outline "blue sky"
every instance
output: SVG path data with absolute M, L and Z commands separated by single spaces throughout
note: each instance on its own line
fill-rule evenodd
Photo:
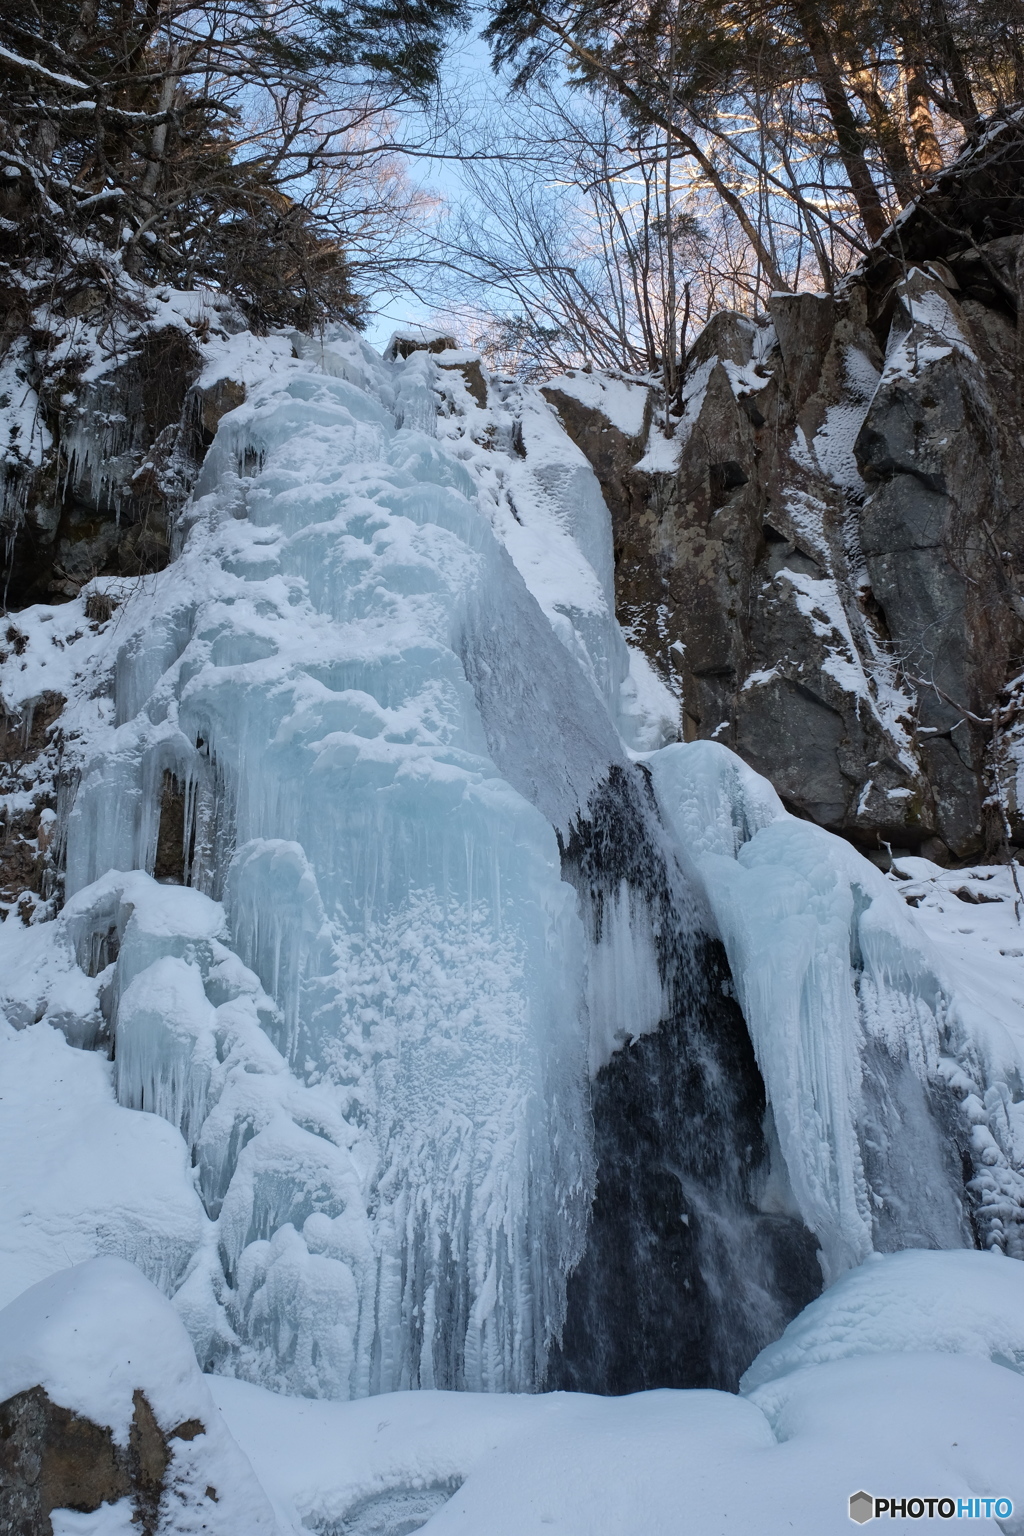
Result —
M 472 31 L 454 43 L 445 61 L 444 77 L 450 101 L 460 100 L 477 104 L 485 95 L 500 96 L 504 90 L 503 84 L 492 72 L 488 47 L 480 38 L 479 31 L 485 20 L 484 13 L 478 13 Z M 365 334 L 369 343 L 380 351 L 396 329 L 411 326 L 431 327 L 434 323 L 431 308 L 407 295 L 394 298 L 383 294 L 370 297 L 374 310 L 368 321 Z M 410 176 L 416 185 L 439 195 L 448 202 L 458 201 L 464 191 L 457 162 L 441 160 L 410 162 Z

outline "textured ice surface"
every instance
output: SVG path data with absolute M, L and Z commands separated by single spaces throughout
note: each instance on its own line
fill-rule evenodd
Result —
M 611 612 L 611 539 L 595 479 L 581 456 L 559 463 L 546 438 L 558 432 L 539 396 L 524 431 L 536 440 L 528 481 L 515 453 L 491 452 L 497 468 L 487 480 L 464 422 L 447 447 L 437 441 L 439 367 L 423 353 L 387 366 L 347 332 L 237 359 L 250 390 L 247 403 L 224 419 L 205 463 L 178 560 L 152 582 L 117 588 L 123 602 L 87 678 L 65 667 L 69 730 L 78 729 L 81 779 L 67 826 L 67 906 L 51 929 L 48 964 L 10 991 L 21 1021 L 51 1015 L 60 987 L 86 987 L 92 1044 L 113 1038 L 117 1100 L 170 1121 L 190 1149 L 206 1214 L 177 1302 L 205 1362 L 297 1391 L 341 1397 L 405 1385 L 527 1388 L 537 1381 L 561 1313 L 564 1276 L 581 1249 L 591 1185 L 586 1103 L 585 940 L 572 889 L 561 881 L 555 826 L 567 833 L 612 765 L 628 762 L 615 722 L 629 657 Z M 492 527 L 508 515 L 510 482 L 533 507 L 513 558 Z M 113 700 L 98 708 L 96 682 L 107 676 Z M 57 1022 L 84 1031 L 66 1007 Z
M 293 1393 L 343 1398 L 408 1386 L 535 1387 L 563 1315 L 565 1276 L 582 1251 L 593 1184 L 587 1079 L 626 1041 L 657 1028 L 679 988 L 702 898 L 725 943 L 772 1107 L 768 1131 L 779 1143 L 761 1211 L 803 1216 L 835 1276 L 874 1247 L 967 1245 L 960 1152 L 973 1158 L 986 1240 L 1014 1252 L 1021 1128 L 1015 1048 L 994 1011 L 939 962 L 893 887 L 845 845 L 785 816 L 768 785 L 715 746 L 668 747 L 648 758 L 670 837 L 630 760 L 674 736 L 676 701 L 626 645 L 614 618 L 612 532 L 594 475 L 537 392 L 474 372 L 474 359 L 456 352 L 385 362 L 343 329 L 318 340 L 233 336 L 203 376 L 244 382 L 248 400 L 222 420 L 167 571 L 98 585 L 120 605 L 105 625 L 86 620 L 86 597 L 17 615 L 25 644 L 3 665 L 4 706 L 28 713 L 45 691 L 62 693 L 63 793 L 55 836 L 67 846 L 67 904 L 55 920 L 0 930 L 0 998 L 11 1027 L 0 1040 L 18 1093 L 0 1098 L 0 1133 L 11 1150 L 2 1235 L 12 1290 L 100 1251 L 129 1256 L 174 1298 L 204 1365 Z
M 205 1531 L 211 1536 L 275 1536 L 275 1519 L 250 1466 L 233 1440 L 199 1370 L 189 1338 L 172 1306 L 132 1265 L 109 1255 L 66 1269 L 27 1289 L 0 1314 L 0 1401 L 40 1385 L 54 1403 L 111 1430 L 115 1445 L 128 1446 L 137 1390 L 145 1396 L 171 1453 L 160 1510 L 160 1532 L 165 1536 Z M 93 1530 L 106 1536 L 124 1526 L 125 1500 L 95 1513 Z M 74 1513 L 61 1511 L 54 1520 L 55 1529 L 76 1532 Z M 175 1438 L 173 1430 L 194 1419 L 204 1427 L 190 1438 Z
M 844 841 L 787 814 L 770 786 L 724 747 L 707 742 L 669 746 L 647 760 L 660 804 L 707 899 L 722 938 L 765 1085 L 797 1207 L 820 1243 L 827 1283 L 875 1250 L 974 1246 L 962 1192 L 962 1160 L 969 1152 L 977 1159 L 974 1188 L 986 1244 L 1024 1257 L 1022 1218 L 1020 1052 L 1013 1035 L 972 991 L 969 978 L 950 972 L 889 881 Z

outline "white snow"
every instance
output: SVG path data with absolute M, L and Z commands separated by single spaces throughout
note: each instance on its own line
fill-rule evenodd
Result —
M 653 420 L 649 431 L 644 455 L 636 466 L 637 472 L 655 475 L 671 475 L 678 469 L 686 436 L 684 429 L 691 425 L 691 415 L 695 420 L 697 412 L 693 409 L 691 400 L 687 404 L 683 419 L 673 423 L 673 432 L 671 436 L 666 435 L 661 418 Z
M 104 1257 L 58 1272 L 24 1291 L 0 1313 L 0 1401 L 41 1385 L 53 1402 L 112 1430 L 116 1445 L 128 1445 L 135 1388 L 144 1392 L 164 1432 L 198 1413 L 205 1390 L 187 1334 L 167 1301 L 133 1266 L 118 1258 Z
M 108 1258 L 63 1273 L 29 1291 L 0 1317 L 0 1396 L 42 1384 L 54 1400 L 105 1425 L 125 1442 L 136 1388 L 144 1390 L 165 1433 L 186 1418 L 199 1417 L 206 1432 L 188 1443 L 170 1438 L 174 1458 L 161 1512 L 161 1536 L 204 1528 L 215 1533 L 338 1531 L 357 1536 L 417 1531 L 511 1536 L 551 1529 L 565 1536 L 647 1536 L 658 1533 L 838 1533 L 848 1530 L 847 1499 L 858 1488 L 880 1497 L 1008 1498 L 1015 1511 L 992 1525 L 1012 1536 L 1023 1530 L 1024 1332 L 1018 1264 L 993 1254 L 910 1252 L 871 1259 L 812 1305 L 754 1362 L 739 1397 L 713 1391 L 657 1391 L 610 1399 L 579 1394 L 505 1395 L 427 1391 L 390 1393 L 346 1403 L 290 1397 L 226 1377 L 199 1378 L 187 1339 L 166 1302 L 128 1266 Z M 53 1529 L 68 1536 L 122 1536 L 130 1527 L 127 1500 L 88 1515 L 56 1510 Z M 214 1508 L 204 1499 L 211 1482 L 219 1495 Z
M 135 1536 L 137 1525 L 134 1521 L 134 1509 L 130 1499 L 124 1498 L 114 1504 L 104 1503 L 96 1512 L 88 1513 L 67 1509 L 53 1509 L 50 1516 L 53 1536 Z
M 73 1049 L 47 1021 L 16 1031 L 0 1021 L 0 1291 L 1 1306 L 44 1277 L 103 1252 L 130 1260 L 166 1291 L 178 1286 L 208 1224 L 191 1177 L 186 1148 L 178 1132 L 162 1119 L 118 1106 L 113 1093 L 110 1063 L 93 1051 Z
M 638 754 L 652 751 L 679 739 L 681 706 L 680 701 L 656 670 L 645 653 L 636 646 L 629 645 L 629 673 L 621 685 L 619 700 L 619 720 L 624 738 Z
M 968 335 L 957 317 L 955 302 L 942 284 L 919 268 L 914 268 L 896 287 L 897 309 L 888 344 L 881 384 L 885 385 L 902 377 L 915 377 L 934 363 L 956 352 L 969 361 L 977 360 Z
M 911 752 L 906 722 L 911 702 L 894 684 L 891 668 L 875 656 L 876 665 L 868 669 L 854 641 L 849 619 L 834 578 L 817 579 L 786 567 L 774 577 L 776 583 L 789 585 L 795 605 L 816 638 L 825 641 L 827 654 L 820 669 L 843 690 L 856 696 L 874 715 L 888 736 L 903 768 L 912 775 L 918 770 Z
M 854 445 L 877 389 L 881 376 L 865 352 L 850 345 L 843 353 L 843 397 L 828 408 L 824 421 L 813 439 L 813 452 L 819 466 L 832 482 L 845 491 L 856 493 L 864 491 L 854 452 Z
M 564 1536 L 647 1536 L 809 1533 L 847 1532 L 849 1495 L 862 1487 L 877 1496 L 1009 1497 L 1016 1513 L 997 1527 L 1009 1533 L 1024 1530 L 1024 1471 L 1018 1449 L 1024 1425 L 1024 1377 L 987 1357 L 1022 1339 L 1017 1264 L 994 1255 L 921 1252 L 872 1259 L 802 1314 L 748 1373 L 745 1397 L 707 1391 L 659 1391 L 612 1399 L 565 1393 L 510 1398 L 446 1393 L 397 1393 L 346 1405 L 281 1398 L 246 1384 L 214 1378 L 211 1388 L 238 1442 L 257 1469 L 284 1530 L 340 1529 L 360 1535 L 400 1529 L 501 1536 L 552 1530 Z M 924 1317 L 936 1325 L 934 1344 L 912 1309 L 919 1290 Z
M 600 372 L 572 370 L 549 379 L 546 387 L 558 390 L 594 410 L 600 411 L 614 427 L 628 437 L 638 437 L 642 430 L 651 391 L 649 384 L 612 377 Z
M 247 329 L 221 339 L 218 345 L 206 348 L 205 365 L 195 384 L 198 389 L 207 390 L 225 378 L 235 382 L 246 388 L 258 386 L 274 368 L 288 366 L 293 356 L 293 343 L 289 337 L 278 335 L 259 337 Z
M 765 1348 L 743 1377 L 741 1390 L 746 1393 L 798 1370 L 855 1356 L 937 1352 L 977 1356 L 1024 1373 L 1024 1265 L 994 1253 L 965 1250 L 942 1252 L 909 1249 L 896 1254 L 876 1254 L 844 1276 L 797 1316 L 779 1340 Z
M 473 474 L 480 506 L 560 641 L 589 679 L 630 748 L 641 748 L 659 729 L 657 716 L 664 703 L 649 686 L 640 693 L 623 637 L 615 621 L 614 564 L 610 522 L 596 476 L 582 452 L 569 441 L 539 389 L 492 378 L 485 408 L 472 397 L 457 369 L 446 366 L 436 370 L 432 380 L 444 403 L 436 424 L 437 435 Z M 473 360 L 475 355 L 447 353 L 440 358 L 442 365 L 457 356 Z

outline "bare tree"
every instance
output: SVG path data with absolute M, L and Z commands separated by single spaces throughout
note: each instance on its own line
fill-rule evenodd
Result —
M 794 223 L 811 247 L 823 281 L 829 287 L 855 254 L 882 235 L 898 209 L 924 188 L 948 157 L 982 129 L 982 113 L 1003 110 L 1020 95 L 1024 76 L 1024 4 L 1019 0 L 646 0 L 643 5 L 608 0 L 496 0 L 487 34 L 499 63 L 514 67 L 519 90 L 559 68 L 576 87 L 611 94 L 634 129 L 654 128 L 664 135 L 667 158 L 688 163 L 693 177 L 711 190 L 748 245 L 751 262 L 770 289 L 787 287 L 792 265 L 786 254 Z

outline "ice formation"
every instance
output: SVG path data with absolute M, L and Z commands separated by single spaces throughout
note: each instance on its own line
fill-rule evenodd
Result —
M 886 878 L 844 841 L 786 814 L 773 788 L 725 748 L 706 742 L 666 747 L 648 762 L 662 809 L 677 834 L 681 851 L 714 911 L 760 1068 L 793 1196 L 806 1224 L 818 1236 L 826 1284 L 876 1250 L 984 1245 L 1024 1258 L 1024 1106 L 1021 1102 L 1020 1008 L 992 1008 L 983 983 L 954 976 Z M 960 1174 L 965 1162 L 972 1201 L 965 1200 Z
M 700 998 L 703 934 L 722 939 L 768 1098 L 765 1177 L 742 1191 L 743 1150 L 724 1149 L 734 1204 L 750 1209 L 712 1251 L 742 1269 L 745 1237 L 783 1216 L 815 1233 L 829 1280 L 876 1248 L 973 1244 L 959 1152 L 970 1158 L 975 1215 L 983 1242 L 1019 1253 L 1019 1051 L 950 978 L 888 882 L 845 844 L 785 815 L 770 789 L 722 747 L 672 745 L 674 699 L 627 647 L 614 619 L 611 531 L 595 478 L 538 393 L 480 373 L 478 360 L 458 352 L 383 359 L 342 329 L 318 340 L 234 336 L 201 384 L 229 372 L 247 386 L 247 402 L 222 419 L 167 569 L 156 577 L 99 583 L 120 606 L 102 627 L 85 622 L 82 599 L 18 615 L 25 644 L 3 674 L 7 706 L 25 711 L 47 689 L 63 694 L 65 907 L 27 930 L 0 929 L 7 1050 L 41 1078 L 82 1047 L 110 1115 L 179 1189 L 173 1199 L 153 1190 L 155 1244 L 103 1174 L 113 1215 L 96 1223 L 95 1249 L 128 1255 L 173 1297 L 204 1366 L 293 1393 L 342 1399 L 409 1386 L 525 1391 L 540 1385 L 565 1315 L 566 1277 L 584 1254 L 594 1182 L 588 1078 Z M 31 1239 L 26 1284 L 59 1265 L 55 1248 L 71 1216 L 58 1179 L 49 1231 Z M 712 1049 L 701 1069 L 711 1094 L 719 1064 Z M 138 1125 L 174 1127 L 146 1140 Z
M 572 891 L 561 881 L 554 821 L 566 831 L 623 747 L 606 708 L 629 670 L 626 648 L 609 616 L 610 548 L 597 489 L 583 463 L 549 476 L 546 544 L 560 547 L 581 587 L 560 619 L 562 646 L 488 522 L 473 475 L 435 440 L 434 363 L 422 354 L 389 368 L 350 336 L 327 347 L 269 348 L 262 378 L 217 435 L 197 491 L 182 554 L 168 572 L 123 597 L 107 654 L 112 698 L 81 701 L 89 740 L 67 829 L 67 897 L 55 941 L 95 983 L 92 1038 L 110 1021 L 118 1102 L 169 1119 L 190 1148 L 210 1228 L 176 1297 L 204 1359 L 298 1391 L 343 1396 L 411 1384 L 515 1389 L 536 1384 L 559 1316 L 561 1278 L 579 1255 L 592 1181 L 586 1132 L 583 937 Z M 588 525 L 600 576 L 580 553 Z M 488 737 L 499 742 L 504 780 L 489 755 Z

